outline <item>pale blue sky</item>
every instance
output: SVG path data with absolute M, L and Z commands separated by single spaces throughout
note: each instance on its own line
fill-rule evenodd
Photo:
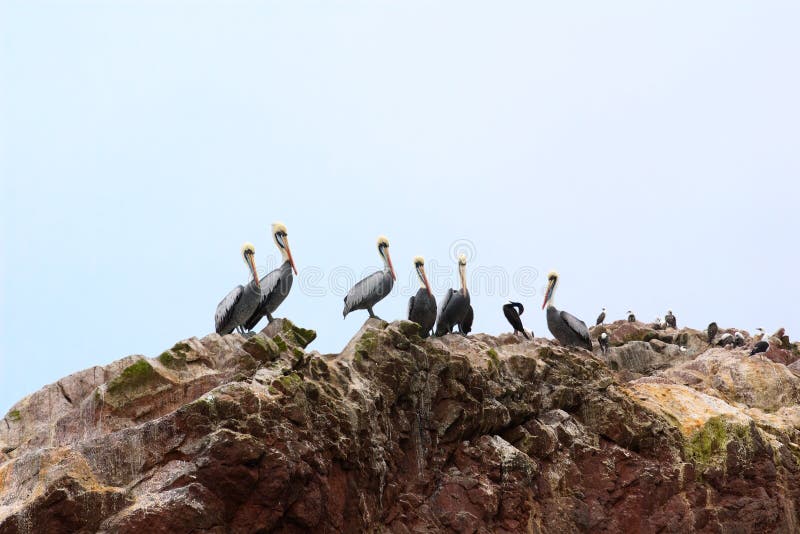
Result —
M 360 313 L 341 320 L 342 292 L 323 291 L 332 274 L 380 266 L 374 243 L 377 234 L 387 234 L 400 285 L 375 311 L 388 320 L 405 315 L 414 254 L 449 267 L 452 242 L 466 238 L 477 253 L 469 268 L 501 266 L 510 275 L 538 270 L 538 279 L 502 291 L 473 288 L 477 333 L 509 331 L 499 308 L 507 297 L 523 298 L 525 326 L 549 337 L 540 304 L 544 274 L 554 267 L 562 274 L 557 304 L 591 323 L 603 305 L 615 319 L 630 308 L 647 321 L 672 307 L 680 323 L 702 328 L 711 320 L 745 329 L 786 327 L 793 337 L 800 335 L 797 221 L 800 166 L 800 2 L 332 2 L 2 1 L 0 6 L 0 171 L 2 178 L 2 302 L 0 322 L 0 413 L 26 394 L 69 373 L 136 353 L 155 356 L 181 338 L 212 332 L 215 304 L 248 274 L 238 252 L 243 240 L 255 242 L 259 266 L 274 265 L 277 252 L 267 230 L 275 219 L 285 222 L 306 289 L 298 282 L 278 313 L 320 333 L 311 349 L 338 351 L 366 318 Z

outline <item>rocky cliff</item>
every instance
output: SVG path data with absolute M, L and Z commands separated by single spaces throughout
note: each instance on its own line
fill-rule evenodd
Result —
M 799 346 L 778 339 L 766 358 L 749 357 L 744 349 L 709 348 L 704 333 L 688 329 L 655 331 L 640 323 L 607 324 L 613 347 L 608 355 L 560 347 L 548 340 L 482 335 L 421 340 L 414 323 L 369 320 L 340 355 L 305 351 L 316 334 L 278 319 L 254 338 L 211 335 L 182 341 L 156 358 L 133 356 L 71 375 L 18 402 L 0 425 L 0 533 L 112 532 L 116 533 L 339 532 L 799 532 L 800 528 L 800 378 L 794 371 Z

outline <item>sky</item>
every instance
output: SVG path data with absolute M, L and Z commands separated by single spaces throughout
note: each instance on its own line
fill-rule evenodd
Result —
M 291 293 L 277 313 L 319 333 L 309 349 L 337 353 L 363 324 L 365 311 L 342 318 L 342 295 L 356 279 L 382 266 L 374 241 L 386 234 L 399 282 L 374 311 L 386 320 L 403 318 L 416 285 L 411 258 L 423 254 L 438 298 L 458 282 L 454 258 L 465 251 L 477 332 L 509 332 L 500 308 L 509 298 L 525 303 L 524 326 L 549 337 L 540 299 L 548 270 L 560 271 L 556 305 L 591 323 L 605 305 L 610 319 L 622 318 L 629 309 L 648 322 L 672 309 L 680 325 L 778 329 L 800 337 L 798 218 L 800 148 L 800 2 L 708 2 L 376 1 L 59 1 L 3 0 L 0 9 L 0 414 L 26 395 L 70 373 L 132 354 L 155 356 L 181 339 L 213 333 L 216 304 L 249 274 L 239 252 L 243 241 L 253 241 L 261 274 L 276 266 L 279 255 L 268 230 L 273 221 L 285 222 L 299 274 Z

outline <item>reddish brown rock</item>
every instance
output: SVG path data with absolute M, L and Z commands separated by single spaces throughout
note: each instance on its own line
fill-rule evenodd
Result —
M 369 320 L 340 354 L 324 355 L 304 350 L 315 334 L 278 319 L 249 341 L 237 335 L 186 340 L 153 360 L 135 356 L 68 377 L 17 403 L 0 426 L 0 534 L 51 532 L 164 533 L 327 532 L 796 532 L 800 526 L 800 438 L 800 383 L 793 371 L 771 360 L 745 357 L 741 351 L 700 347 L 704 335 L 689 329 L 658 331 L 652 337 L 642 324 L 605 325 L 615 344 L 608 361 L 540 339 L 527 341 L 511 336 L 458 336 L 421 340 L 413 323 Z M 640 377 L 622 384 L 623 371 Z M 615 372 L 606 365 L 613 360 L 624 369 Z

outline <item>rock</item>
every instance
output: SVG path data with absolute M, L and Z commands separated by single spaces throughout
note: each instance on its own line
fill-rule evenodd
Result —
M 795 532 L 800 501 L 800 381 L 794 362 L 788 368 L 768 358 L 750 358 L 744 351 L 708 347 L 703 333 L 689 329 L 656 331 L 641 323 L 618 322 L 600 327 L 609 332 L 613 347 L 604 360 L 539 338 L 529 341 L 510 335 L 454 335 L 422 340 L 414 323 L 368 320 L 340 354 L 325 355 L 305 350 L 317 334 L 279 318 L 248 340 L 236 334 L 183 340 L 153 359 L 135 355 L 69 376 L 18 402 L 0 423 L 0 534 L 44 532 L 409 532 Z M 777 355 L 788 361 L 796 352 L 792 344 Z

